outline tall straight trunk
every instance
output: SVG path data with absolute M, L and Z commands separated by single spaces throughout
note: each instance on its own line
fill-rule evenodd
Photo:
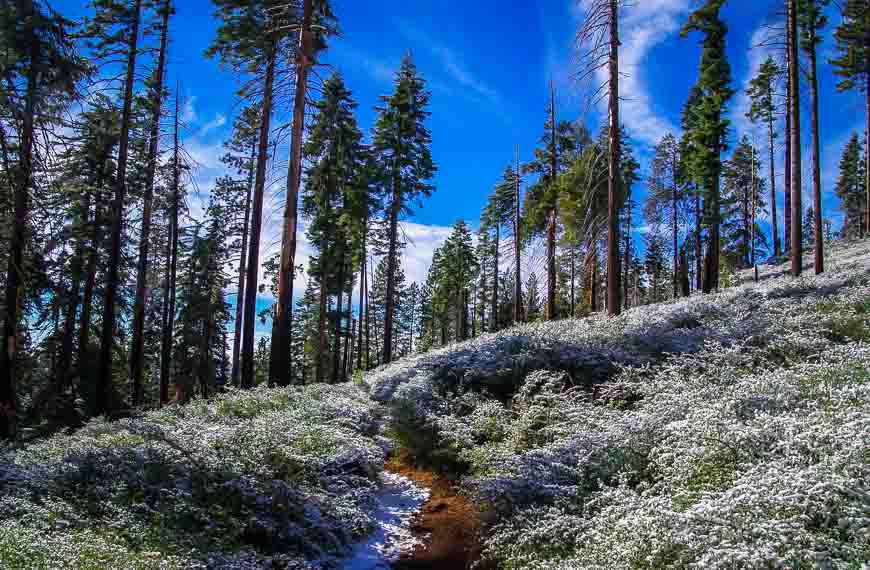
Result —
M 324 382 L 326 373 L 325 366 L 325 360 L 329 347 L 327 325 L 328 301 L 327 297 L 326 276 L 324 271 L 321 271 L 320 280 L 319 300 L 318 331 L 318 353 L 316 356 L 316 381 L 320 383 Z M 320 252 L 322 257 L 324 252 Z
M 623 263 L 623 306 L 626 310 L 630 307 L 629 294 L 629 275 L 631 260 L 631 224 L 632 212 L 629 206 L 628 211 L 627 227 L 624 238 L 625 240 L 625 251 Z
M 332 382 L 336 384 L 339 380 L 339 370 L 341 351 L 341 336 L 343 312 L 343 295 L 345 266 L 343 244 L 339 260 L 340 263 L 338 275 L 338 280 L 339 288 L 337 298 L 337 306 L 334 331 L 334 337 Z
M 462 299 L 461 306 L 460 322 L 461 326 L 461 340 L 468 340 L 469 336 L 468 321 L 469 290 L 463 287 L 460 298 Z
M 598 247 L 596 243 L 593 243 L 593 250 L 590 259 L 590 264 L 591 266 L 587 272 L 589 275 L 590 283 L 589 287 L 590 305 L 590 309 L 593 313 L 598 311 Z
M 154 184 L 159 140 L 159 126 L 161 114 L 164 74 L 170 13 L 171 9 L 170 0 L 164 0 L 160 46 L 156 76 L 155 95 L 152 104 L 151 124 L 149 141 L 142 223 L 137 270 L 137 279 L 132 336 L 131 357 L 131 379 L 132 383 L 131 404 L 135 407 L 142 405 L 143 393 L 143 373 L 144 333 L 146 290 Z
M 386 298 L 385 303 L 384 336 L 382 365 L 392 361 L 393 326 L 395 307 L 395 294 L 397 263 L 398 218 L 401 207 L 401 199 L 399 191 L 399 182 L 397 171 L 393 177 L 393 193 L 389 219 L 389 245 L 388 252 Z
M 500 237 L 501 223 L 497 221 L 493 262 L 493 294 L 491 304 L 491 316 L 490 333 L 499 330 L 499 303 L 500 253 Z
M 750 234 L 751 230 L 750 221 L 750 205 L 752 188 L 744 190 L 742 201 L 743 224 L 745 229 L 743 233 L 743 243 L 742 247 L 743 251 L 743 259 L 744 267 L 750 267 Z M 754 162 L 753 164 L 753 168 L 752 172 L 754 172 Z
M 789 49 L 792 64 L 789 69 L 789 80 L 791 87 L 791 99 L 790 103 L 791 119 L 791 169 L 792 185 L 791 216 L 792 220 L 791 237 L 791 272 L 794 277 L 800 276 L 802 269 L 802 221 L 801 153 L 800 87 L 799 82 L 797 48 L 797 0 L 788 0 L 788 7 Z
M 477 336 L 477 292 L 476 283 L 472 283 L 471 296 L 471 329 L 470 334 L 472 339 Z
M 341 370 L 341 380 L 346 382 L 348 375 L 348 368 L 349 350 L 353 343 L 353 333 L 354 325 L 352 315 L 352 295 L 350 291 L 348 291 L 347 306 L 345 316 L 347 325 L 345 329 L 345 339 Z
M 864 217 L 866 225 L 866 231 L 870 234 L 870 143 L 868 143 L 865 153 L 866 167 L 865 165 L 866 185 L 866 197 L 865 204 L 866 208 Z M 868 139 L 870 141 L 870 85 L 866 85 L 866 131 Z M 870 61 L 868 61 L 867 77 L 870 78 Z
M 774 246 L 774 255 L 778 258 L 781 254 L 781 247 L 779 237 L 776 196 L 776 184 L 775 163 L 773 119 L 771 117 L 768 122 L 769 160 L 769 178 L 771 187 L 770 192 L 772 235 Z M 772 87 L 770 87 L 768 95 L 773 98 Z
M 607 237 L 608 248 L 607 255 L 607 306 L 609 315 L 614 316 L 620 314 L 619 283 L 618 242 L 619 236 L 617 195 L 618 191 L 619 161 L 619 100 L 618 55 L 619 43 L 618 20 L 618 0 L 610 0 L 609 28 L 610 40 L 609 69 L 609 109 L 610 113 L 609 140 L 608 206 Z
M 696 189 L 695 196 L 695 283 L 695 287 L 698 291 L 702 290 L 703 280 L 703 271 L 702 266 L 703 262 L 702 247 L 701 199 L 700 194 L 700 189 Z
M 29 217 L 29 187 L 31 183 L 38 73 L 41 57 L 41 43 L 34 29 L 35 10 L 32 2 L 25 2 L 30 14 L 22 14 L 30 43 L 30 62 L 25 109 L 21 129 L 18 172 L 15 181 L 13 214 L 14 218 L 8 262 L 5 297 L 5 314 L 2 346 L 0 346 L 0 410 L 0 439 L 13 439 L 17 432 L 17 418 L 16 377 L 18 353 L 18 331 L 22 299 L 25 283 L 24 266 L 24 253 Z
M 523 321 L 522 308 L 522 287 L 520 257 L 520 243 L 521 239 L 520 230 L 520 174 L 518 152 L 518 145 L 516 151 L 515 207 L 514 218 L 514 244 L 515 278 L 514 319 L 515 323 L 519 323 Z
M 791 140 L 792 120 L 792 86 L 791 82 L 792 60 L 791 44 L 793 38 L 790 26 L 787 20 L 786 25 L 786 48 L 785 52 L 786 66 L 786 99 L 785 128 L 786 138 L 784 162 L 784 250 L 790 254 L 791 250 L 792 229 L 792 208 L 791 204 L 792 192 L 792 145 Z M 788 21 L 788 0 L 787 0 L 786 12 Z M 796 223 L 800 224 L 800 217 Z
M 751 215 L 750 241 L 751 255 L 751 262 L 754 269 L 754 278 L 757 283 L 758 280 L 758 268 L 756 256 L 756 230 L 757 208 L 758 199 L 757 190 L 755 164 L 755 147 L 753 146 L 751 166 L 751 202 L 752 206 Z
M 679 263 L 678 240 L 678 184 L 676 175 L 678 166 L 675 154 L 671 156 L 672 162 L 671 169 L 673 174 L 672 205 L 673 262 L 673 299 L 678 298 L 679 278 L 678 271 Z
M 814 267 L 816 275 L 824 272 L 824 251 L 821 190 L 820 161 L 819 106 L 819 97 L 817 67 L 817 52 L 815 42 L 816 36 L 815 30 L 810 30 L 809 46 L 810 86 L 810 98 L 811 120 L 813 187 L 814 221 Z
M 313 11 L 313 0 L 304 0 L 303 18 L 296 64 L 296 78 L 292 133 L 291 154 L 289 162 L 280 267 L 278 285 L 278 295 L 275 318 L 276 322 L 275 335 L 272 341 L 270 359 L 270 378 L 272 383 L 282 386 L 288 385 L 291 377 L 289 351 L 292 321 L 292 304 L 295 256 L 297 247 L 298 201 L 302 164 L 302 151 L 308 71 L 313 62 L 311 27 Z
M 571 273 L 570 298 L 570 309 L 571 313 L 570 317 L 573 318 L 576 316 L 576 300 L 575 293 L 576 271 L 576 250 L 573 244 L 571 246 L 571 255 L 570 259 L 571 265 L 570 269 Z
M 365 307 L 364 303 L 365 297 L 364 293 L 366 277 L 366 264 L 367 250 L 366 246 L 367 230 L 367 223 L 363 227 L 362 244 L 361 249 L 362 253 L 361 257 L 359 299 L 359 317 L 358 315 L 359 327 L 357 353 L 357 369 L 362 371 L 363 339 L 362 329 Z
M 240 376 L 240 353 L 243 318 L 243 301 L 244 297 L 247 253 L 250 218 L 251 195 L 253 190 L 255 170 L 254 165 L 256 157 L 256 145 L 252 143 L 251 158 L 248 170 L 247 192 L 245 206 L 240 254 L 238 283 L 236 301 L 232 363 L 231 382 L 238 387 Z
M 163 322 L 161 344 L 161 365 L 159 395 L 160 407 L 169 402 L 169 382 L 171 370 L 175 311 L 177 268 L 179 237 L 180 179 L 181 170 L 180 161 L 179 128 L 179 90 L 177 86 L 176 95 L 174 123 L 173 172 L 171 213 L 168 225 L 166 267 L 163 296 Z
M 86 238 L 82 235 L 77 239 L 71 288 L 64 319 L 59 366 L 59 373 L 56 380 L 58 387 L 62 389 L 66 387 L 68 382 L 71 386 L 72 372 L 72 357 L 76 319 L 81 299 L 81 290 L 83 278 L 85 272 Z M 90 208 L 90 191 L 85 191 L 80 198 L 80 207 L 83 223 L 87 225 Z
M 557 319 L 556 310 L 556 237 L 557 213 L 554 201 L 548 213 L 547 238 L 547 262 L 548 276 L 546 320 L 553 320 Z M 550 158 L 550 182 L 555 188 L 557 176 L 557 157 L 555 111 L 555 92 L 552 79 L 550 83 L 551 99 L 550 106 L 551 140 L 552 152 Z
M 95 416 L 105 415 L 110 410 L 110 397 L 112 389 L 113 356 L 116 316 L 115 312 L 120 279 L 121 246 L 126 188 L 126 175 L 130 133 L 132 118 L 132 104 L 141 9 L 142 0 L 135 0 L 134 14 L 129 36 L 124 97 L 114 196 L 112 210 L 109 257 L 107 271 L 107 281 L 105 289 L 100 352 L 98 363 L 95 405 Z
M 369 294 L 369 275 L 367 272 L 365 276 L 365 341 L 366 369 L 371 369 L 371 347 L 370 324 L 371 317 L 370 313 Z
M 254 387 L 255 371 L 255 348 L 256 302 L 258 278 L 260 241 L 269 137 L 273 100 L 273 90 L 274 76 L 278 47 L 273 41 L 267 56 L 266 71 L 264 82 L 263 105 L 258 144 L 253 208 L 250 228 L 251 232 L 248 257 L 243 322 L 241 387 L 247 389 Z M 284 346 L 285 351 L 290 347 Z

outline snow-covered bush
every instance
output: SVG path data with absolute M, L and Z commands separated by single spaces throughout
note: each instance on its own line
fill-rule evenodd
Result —
M 398 422 L 426 431 L 426 451 L 417 457 L 428 462 L 448 454 L 466 469 L 462 487 L 487 514 L 485 554 L 505 568 L 861 568 L 870 558 L 870 344 L 870 251 L 865 241 L 834 248 L 825 275 L 783 276 L 781 267 L 765 267 L 758 285 L 747 280 L 714 296 L 702 296 L 631 310 L 614 320 L 601 317 L 524 326 L 425 354 L 379 370 L 367 377 L 373 396 L 387 405 Z
M 317 385 L 299 388 L 231 392 L 210 400 L 153 412 L 142 418 L 112 423 L 94 421 L 72 435 L 58 435 L 0 458 L 0 568 L 161 568 L 214 566 L 248 568 L 267 566 L 271 561 L 293 567 L 329 566 L 374 525 L 370 515 L 385 456 L 377 441 L 377 407 L 359 387 Z

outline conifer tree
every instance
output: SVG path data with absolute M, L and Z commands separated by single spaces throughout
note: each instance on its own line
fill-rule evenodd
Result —
M 680 32 L 684 38 L 694 30 L 704 35 L 699 77 L 697 83 L 697 100 L 690 108 L 690 112 L 694 115 L 692 129 L 688 134 L 693 143 L 689 159 L 689 173 L 704 193 L 704 223 L 707 229 L 706 277 L 703 284 L 703 291 L 708 294 L 719 287 L 718 277 L 720 242 L 720 203 L 719 188 L 722 166 L 721 153 L 726 147 L 726 138 L 729 122 L 725 119 L 727 102 L 732 97 L 730 65 L 727 60 L 725 45 L 727 27 L 720 17 L 720 12 L 725 0 L 707 0 L 693 13 Z
M 866 98 L 866 131 L 870 134 L 870 0 L 846 0 L 842 8 L 843 20 L 834 33 L 836 47 L 840 57 L 831 61 L 837 75 L 842 79 L 836 86 L 841 92 L 854 89 L 863 90 Z M 870 145 L 866 145 L 865 149 L 865 205 L 864 218 L 866 231 L 870 234 Z
M 835 189 L 845 215 L 841 232 L 844 237 L 856 237 L 864 234 L 861 222 L 867 198 L 865 188 L 866 181 L 862 175 L 864 171 L 864 159 L 862 147 L 857 133 L 853 133 L 843 152 L 839 165 L 839 173 Z
M 529 275 L 526 285 L 525 297 L 526 295 L 525 305 L 526 313 L 525 318 L 526 322 L 535 322 L 541 319 L 542 315 L 542 308 L 538 277 L 533 270 Z
M 395 311 L 395 300 L 398 276 L 399 220 L 402 215 L 410 211 L 412 201 L 431 195 L 434 189 L 429 183 L 436 170 L 430 151 L 431 136 L 425 123 L 430 95 L 409 54 L 404 57 L 400 69 L 395 75 L 393 95 L 382 97 L 383 105 L 377 108 L 378 113 L 373 134 L 372 149 L 387 188 L 386 211 L 387 224 L 386 289 L 385 293 L 384 336 L 382 363 L 388 363 L 392 360 Z
M 751 106 L 747 116 L 754 123 L 761 123 L 767 128 L 769 156 L 770 209 L 774 255 L 778 258 L 782 252 L 780 244 L 776 201 L 775 143 L 779 135 L 774 126 L 779 115 L 778 106 L 776 100 L 778 83 L 783 75 L 783 71 L 772 57 L 768 57 L 760 67 L 757 74 L 751 81 L 747 93 L 751 101 Z
M 646 207 L 647 212 L 658 218 L 667 218 L 672 244 L 673 267 L 678 267 L 679 247 L 679 229 L 678 224 L 685 194 L 681 184 L 683 176 L 680 170 L 681 160 L 679 143 L 673 135 L 667 134 L 656 147 L 652 167 L 652 173 Z M 678 287 L 677 276 L 675 271 L 673 283 L 673 293 L 675 299 L 678 294 Z

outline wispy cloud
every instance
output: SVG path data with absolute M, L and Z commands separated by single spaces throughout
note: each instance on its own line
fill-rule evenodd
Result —
M 738 138 L 744 134 L 753 134 L 755 127 L 746 116 L 751 107 L 751 101 L 747 93 L 750 83 L 757 73 L 761 65 L 771 56 L 776 57 L 776 49 L 771 40 L 772 31 L 769 25 L 765 23 L 755 29 L 751 36 L 746 50 L 749 63 L 745 77 L 740 81 L 734 104 L 729 117 L 735 132 Z
M 399 32 L 408 40 L 419 46 L 440 62 L 443 67 L 443 71 L 454 81 L 460 85 L 469 89 L 483 101 L 490 104 L 501 106 L 504 100 L 501 94 L 495 89 L 488 85 L 476 75 L 465 67 L 461 57 L 451 48 L 439 42 L 420 29 L 406 21 L 400 19 L 395 22 Z

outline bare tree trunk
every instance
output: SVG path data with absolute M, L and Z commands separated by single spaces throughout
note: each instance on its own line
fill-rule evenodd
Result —
M 27 229 L 29 224 L 29 187 L 31 183 L 38 73 L 41 57 L 41 43 L 34 29 L 35 11 L 32 2 L 27 2 L 29 14 L 22 14 L 30 41 L 30 61 L 26 107 L 23 120 L 19 149 L 19 163 L 14 192 L 14 221 L 11 239 L 6 282 L 4 332 L 0 360 L 0 439 L 13 439 L 17 431 L 16 373 L 18 354 L 18 330 L 23 293 L 26 279 L 24 272 L 24 253 Z
M 571 318 L 576 317 L 576 298 L 575 294 L 576 272 L 576 247 L 573 243 L 571 246 L 571 274 L 570 297 L 570 304 Z
M 179 233 L 180 183 L 179 108 L 179 89 L 176 88 L 174 132 L 173 172 L 171 217 L 168 224 L 167 247 L 167 266 L 164 284 L 163 315 L 163 323 L 161 345 L 161 367 L 159 395 L 160 407 L 169 402 L 169 381 L 171 370 L 175 312 L 176 286 Z
M 514 313 L 514 319 L 515 323 L 520 323 L 523 321 L 522 308 L 522 287 L 520 257 L 520 243 L 521 239 L 520 230 L 520 174 L 518 154 L 518 145 L 516 151 L 515 210 L 514 223 L 515 275 L 516 273 L 515 286 Z
M 254 387 L 255 373 L 255 352 L 254 341 L 256 321 L 256 302 L 259 266 L 259 254 L 267 159 L 268 153 L 269 135 L 273 101 L 273 83 L 278 47 L 273 43 L 269 49 L 264 86 L 263 103 L 257 154 L 257 168 L 255 180 L 253 209 L 251 221 L 251 231 L 247 267 L 243 323 L 241 387 L 248 389 Z M 277 339 L 271 339 L 274 344 Z
M 769 159 L 769 176 L 771 187 L 771 212 L 772 234 L 774 245 L 774 255 L 778 258 L 781 254 L 781 245 L 779 240 L 776 195 L 775 153 L 774 150 L 774 142 L 773 119 L 768 121 Z M 769 95 L 772 99 L 772 87 Z
M 703 262 L 702 247 L 701 201 L 700 194 L 700 190 L 696 188 L 695 197 L 695 265 L 696 269 L 695 282 L 695 287 L 698 292 L 703 289 L 703 270 L 702 266 Z
M 490 330 L 492 332 L 499 330 L 499 288 L 500 270 L 499 266 L 500 258 L 500 234 L 501 224 L 499 220 L 496 225 L 496 232 L 494 252 L 494 256 L 493 294 L 491 308 L 492 312 Z
M 352 315 L 352 294 L 348 291 L 347 307 L 345 317 L 347 325 L 345 329 L 345 338 L 344 349 L 341 368 L 341 381 L 347 381 L 348 373 L 348 368 L 349 350 L 353 343 L 353 331 L 354 325 Z
M 134 14 L 129 37 L 128 52 L 123 109 L 115 186 L 115 195 L 113 200 L 107 282 L 104 293 L 104 304 L 100 352 L 98 363 L 95 408 L 95 416 L 104 415 L 110 411 L 112 386 L 112 366 L 116 316 L 115 312 L 120 280 L 121 245 L 126 187 L 126 174 L 130 133 L 132 118 L 132 104 L 141 8 L 142 0 L 135 0 Z
M 813 159 L 812 163 L 813 175 L 814 217 L 814 267 L 816 275 L 824 272 L 824 248 L 822 214 L 821 182 L 820 169 L 819 98 L 817 67 L 817 52 L 815 42 L 816 37 L 815 30 L 811 30 L 809 57 L 810 73 L 810 88 L 811 130 Z
M 332 382 L 336 384 L 339 380 L 339 368 L 341 352 L 341 335 L 343 311 L 343 300 L 344 278 L 345 265 L 344 258 L 344 249 L 342 244 L 342 249 L 339 260 L 340 263 L 338 275 L 338 285 L 337 306 L 334 331 L 334 338 Z
M 165 0 L 163 7 L 160 47 L 156 76 L 155 95 L 152 104 L 151 129 L 150 129 L 142 223 L 137 270 L 137 279 L 132 336 L 131 357 L 131 380 L 132 384 L 131 403 L 134 407 L 141 406 L 143 398 L 143 366 L 146 287 L 155 174 L 159 141 L 159 127 L 161 112 L 169 21 L 171 9 L 170 0 Z
M 870 144 L 869 142 L 865 150 L 866 154 L 866 165 L 865 169 L 866 179 L 866 209 L 864 217 L 866 225 L 866 231 L 870 234 Z M 866 129 L 868 140 L 870 140 L 870 85 L 866 85 Z M 870 78 L 870 61 L 868 61 L 867 77 Z
M 359 328 L 357 354 L 357 369 L 362 370 L 363 342 L 363 336 L 362 332 L 364 313 L 366 311 L 365 302 L 366 265 L 367 251 L 366 245 L 367 231 L 367 224 L 364 223 L 362 241 L 362 251 L 360 273 L 359 304 L 359 314 L 358 318 L 359 324 Z M 364 316 L 367 320 L 367 311 Z
M 791 215 L 792 219 L 791 238 L 791 274 L 796 277 L 802 273 L 802 224 L 801 153 L 800 99 L 797 48 L 797 0 L 788 0 L 788 26 L 790 34 L 788 49 L 791 55 L 792 64 L 789 69 L 789 80 L 791 87 L 791 99 L 790 103 L 791 117 L 791 155 L 792 163 L 791 167 L 792 185 Z
M 556 238 L 557 212 L 555 202 L 551 207 L 548 214 L 547 241 L 548 275 L 547 297 L 546 320 L 553 320 L 557 319 L 556 308 Z M 555 93 L 552 79 L 550 83 L 551 92 L 550 113 L 552 154 L 550 158 L 550 183 L 555 186 L 557 178 L 557 152 L 555 110 Z
M 371 317 L 370 313 L 369 294 L 369 275 L 367 272 L 365 275 L 365 327 L 366 347 L 365 351 L 366 357 L 366 370 L 371 369 L 371 347 L 370 324 Z
M 247 195 L 246 195 L 239 268 L 238 286 L 236 300 L 231 380 L 234 385 L 238 386 L 240 377 L 240 353 L 243 319 L 243 303 L 245 288 L 245 281 L 251 202 L 251 195 L 253 190 L 255 169 L 254 164 L 256 157 L 256 145 L 252 144 L 251 159 L 248 172 Z
M 270 358 L 270 378 L 274 384 L 285 386 L 289 384 L 290 374 L 290 365 L 289 352 L 292 318 L 292 304 L 295 256 L 297 247 L 296 238 L 298 219 L 298 196 L 301 178 L 302 158 L 302 151 L 308 71 L 313 62 L 311 28 L 313 9 L 313 0 L 304 0 L 304 9 L 302 27 L 300 33 L 300 46 L 296 68 L 296 80 L 290 161 L 288 174 L 280 269 L 276 310 L 276 335 L 272 342 Z
M 792 86 L 791 82 L 792 60 L 792 34 L 790 24 L 786 21 L 786 48 L 785 52 L 787 81 L 786 82 L 786 101 L 785 128 L 786 138 L 784 164 L 785 175 L 784 184 L 784 250 L 790 254 L 792 239 L 792 208 L 791 204 L 792 194 L 792 146 L 791 142 L 792 122 Z M 786 9 L 787 15 L 789 8 L 787 3 L 791 0 L 786 0 Z M 799 218 L 796 223 L 800 223 Z
M 389 218 L 389 245 L 388 252 L 386 298 L 385 303 L 384 338 L 382 364 L 386 364 L 392 362 L 393 328 L 395 305 L 395 286 L 397 266 L 398 226 L 398 218 L 401 208 L 401 198 L 398 187 L 399 183 L 398 173 L 394 173 L 393 182 L 393 195 Z
M 316 356 L 316 381 L 319 383 L 324 382 L 326 373 L 325 368 L 325 359 L 329 348 L 327 326 L 327 315 L 328 309 L 326 279 L 325 271 L 321 270 L 320 281 L 319 304 L 318 337 L 318 353 Z M 323 250 L 320 255 L 323 256 Z
M 617 316 L 621 311 L 619 295 L 618 242 L 619 236 L 617 195 L 618 191 L 619 163 L 620 144 L 619 139 L 619 99 L 618 56 L 619 45 L 618 20 L 618 0 L 610 0 L 609 26 L 610 40 L 609 71 L 609 109 L 610 113 L 609 142 L 608 206 L 607 298 L 608 312 L 610 316 Z
M 678 298 L 678 271 L 679 263 L 678 240 L 678 186 L 677 176 L 678 168 L 676 155 L 671 155 L 672 161 L 671 165 L 673 189 L 672 194 L 672 223 L 673 245 L 673 299 Z
M 623 306 L 626 310 L 630 307 L 629 294 L 629 274 L 631 262 L 631 227 L 632 210 L 629 205 L 628 212 L 627 226 L 625 234 L 625 257 L 623 261 L 623 269 L 624 273 L 623 286 Z

